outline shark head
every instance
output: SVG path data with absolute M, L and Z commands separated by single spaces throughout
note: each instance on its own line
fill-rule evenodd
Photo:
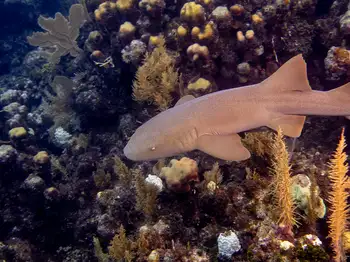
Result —
M 177 136 L 172 134 L 171 130 L 164 129 L 156 127 L 152 122 L 147 122 L 136 130 L 134 134 L 131 137 L 124 149 L 124 155 L 129 159 L 135 161 L 146 161 L 153 160 L 170 156 L 183 152 L 183 151 L 179 149 L 179 145 Z

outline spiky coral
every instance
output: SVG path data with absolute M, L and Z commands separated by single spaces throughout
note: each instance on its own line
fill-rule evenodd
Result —
M 175 59 L 167 51 L 165 47 L 165 42 L 163 38 L 159 38 L 158 46 L 150 53 L 147 53 L 142 66 L 137 69 L 136 78 L 133 84 L 133 96 L 136 101 L 140 102 L 145 101 L 150 102 L 158 106 L 160 110 L 164 110 L 171 104 L 172 100 L 171 92 L 175 91 L 179 78 L 178 72 L 175 68 Z
M 265 131 L 261 132 L 256 132 L 246 133 L 244 138 L 242 141 L 247 148 L 252 152 L 258 156 L 261 157 L 270 157 L 272 154 L 271 150 L 271 146 L 273 138 L 273 133 L 269 131 Z
M 277 133 L 274 138 L 274 141 L 272 147 L 273 158 L 272 165 L 273 181 L 274 193 L 276 200 L 279 213 L 279 218 L 278 222 L 284 226 L 291 230 L 296 223 L 295 216 L 295 204 L 293 199 L 291 186 L 292 182 L 290 175 L 290 166 L 288 162 L 288 153 L 283 137 L 282 130 L 279 128 Z
M 125 259 L 125 261 L 132 261 L 133 256 L 132 247 L 133 243 L 126 236 L 125 230 L 123 226 L 121 225 L 119 229 L 119 231 L 112 239 L 108 248 L 109 254 L 109 256 L 117 261 L 119 261 L 123 259 Z
M 349 186 L 349 179 L 346 175 L 348 171 L 348 164 L 346 163 L 347 155 L 344 151 L 346 144 L 344 134 L 344 130 L 342 130 L 341 136 L 336 150 L 329 164 L 329 178 L 331 182 L 331 191 L 328 200 L 330 204 L 330 208 L 331 213 L 328 219 L 329 227 L 330 228 L 329 235 L 332 241 L 332 247 L 335 254 L 334 260 L 338 262 L 345 261 L 345 257 L 343 249 L 343 235 L 348 225 L 347 221 L 350 217 L 349 210 L 349 206 L 347 203 L 347 194 L 346 190 Z

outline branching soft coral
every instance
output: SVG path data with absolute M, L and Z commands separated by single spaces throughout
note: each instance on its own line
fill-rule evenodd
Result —
M 279 128 L 277 133 L 274 138 L 274 141 L 272 147 L 273 158 L 272 165 L 273 181 L 274 193 L 276 200 L 278 208 L 279 214 L 279 222 L 284 226 L 290 230 L 292 229 L 296 222 L 295 217 L 295 204 L 293 199 L 291 186 L 292 182 L 290 175 L 290 168 L 288 160 L 288 153 L 283 137 L 282 130 Z
M 328 221 L 330 230 L 329 237 L 332 241 L 332 247 L 335 254 L 334 260 L 338 262 L 346 260 L 343 249 L 343 235 L 348 226 L 348 222 L 346 222 L 350 219 L 349 210 L 349 206 L 347 203 L 347 198 L 348 194 L 346 191 L 349 187 L 349 177 L 347 176 L 348 168 L 348 164 L 346 163 L 347 155 L 344 151 L 346 144 L 344 134 L 344 130 L 342 130 L 341 136 L 336 150 L 333 157 L 330 161 L 329 168 L 329 178 L 331 182 L 331 191 L 329 194 L 329 199 L 330 207 L 329 209 L 331 213 L 329 216 Z
M 168 108 L 172 101 L 171 93 L 175 90 L 179 80 L 179 76 L 177 71 L 175 68 L 175 58 L 168 53 L 165 47 L 165 42 L 163 38 L 160 38 L 160 42 L 156 48 L 151 53 L 147 53 L 142 66 L 137 69 L 136 78 L 133 84 L 133 96 L 136 101 L 141 102 L 146 101 L 155 104 L 161 110 Z

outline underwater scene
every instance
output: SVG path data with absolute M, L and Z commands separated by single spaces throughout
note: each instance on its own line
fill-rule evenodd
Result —
M 256 262 L 345 262 L 350 254 L 350 174 L 349 170 L 350 140 L 350 0 L 30 0 L 0 0 L 1 33 L 0 39 L 0 262 Z

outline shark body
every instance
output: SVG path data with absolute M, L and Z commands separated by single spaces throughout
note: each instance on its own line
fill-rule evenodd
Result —
M 301 55 L 297 55 L 288 61 L 271 76 L 259 84 L 230 89 L 216 92 L 197 98 L 190 96 L 183 96 L 175 106 L 157 115 L 146 122 L 135 131 L 124 149 L 125 157 L 135 161 L 145 161 L 172 156 L 197 149 L 215 157 L 225 160 L 238 161 L 250 158 L 250 153 L 242 144 L 238 133 L 265 126 L 275 130 L 280 126 L 286 136 L 299 137 L 302 130 L 306 115 L 343 116 L 350 116 L 350 83 L 333 90 L 325 92 L 311 90 L 307 77 L 306 64 Z

